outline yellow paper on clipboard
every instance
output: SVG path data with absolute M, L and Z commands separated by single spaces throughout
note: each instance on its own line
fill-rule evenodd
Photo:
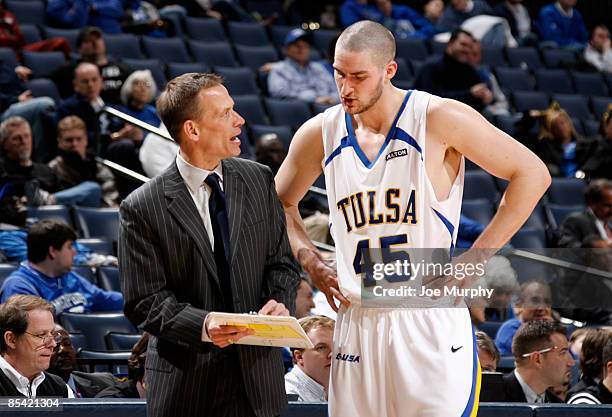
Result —
M 254 330 L 254 334 L 249 336 L 244 337 L 234 343 L 238 344 L 264 346 L 305 348 L 314 348 L 313 344 L 305 333 L 295 317 L 287 316 L 275 316 L 248 314 L 240 314 L 216 312 L 212 312 L 207 316 L 208 328 L 220 325 L 244 326 Z

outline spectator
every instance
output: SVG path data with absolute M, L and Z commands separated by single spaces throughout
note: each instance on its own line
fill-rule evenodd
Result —
M 396 39 L 405 39 L 410 38 L 427 40 L 432 38 L 436 31 L 435 27 L 425 18 L 413 9 L 404 5 L 395 5 L 389 0 L 375 0 L 375 4 L 380 12 L 380 17 L 377 21 L 385 26 L 395 35 Z
M 51 355 L 61 336 L 54 331 L 53 306 L 46 301 L 38 297 L 27 295 L 15 295 L 0 305 L 0 397 L 55 397 L 74 398 L 73 393 L 61 378 L 46 372 L 49 367 Z
M 125 10 L 125 14 L 122 23 L 122 30 L 126 32 L 161 38 L 174 36 L 176 33 L 176 29 L 171 21 L 163 19 L 159 9 L 149 2 L 138 0 L 122 0 L 123 5 Z M 182 16 L 187 16 L 187 11 L 182 6 L 174 5 L 173 8 L 174 12 Z
M 492 339 L 484 332 L 480 331 L 476 331 L 476 337 L 477 351 L 480 364 L 482 371 L 487 372 L 495 372 L 497 368 L 497 365 L 500 359 L 500 354 Z
M 326 402 L 327 398 L 330 376 L 334 320 L 323 316 L 311 316 L 300 319 L 300 324 L 315 347 L 311 349 L 292 349 L 294 366 L 290 372 L 285 375 L 285 386 L 287 394 L 298 394 L 298 401 L 311 401 Z
M 560 0 L 556 2 L 545 6 L 540 11 L 537 24 L 539 31 L 541 40 L 558 47 L 580 48 L 581 49 L 585 47 L 588 39 L 588 34 L 581 13 L 574 7 L 578 0 Z
M 450 2 L 445 8 L 439 23 L 439 27 L 441 31 L 449 32 L 453 32 L 461 27 L 461 24 L 468 19 L 483 14 L 490 15 L 494 15 L 493 11 L 489 5 L 483 0 L 450 0 Z
M 123 64 L 108 56 L 106 52 L 106 45 L 102 32 L 96 27 L 89 26 L 84 28 L 80 31 L 76 41 L 77 51 L 80 56 L 77 62 L 72 62 L 58 69 L 51 74 L 51 78 L 55 83 L 62 98 L 66 98 L 73 94 L 73 87 L 74 73 L 78 64 L 82 62 L 87 62 L 95 64 L 99 69 L 103 82 L 103 88 L 100 94 L 104 101 L 113 104 L 120 104 L 120 90 L 125 80 L 132 70 L 127 65 Z
M 42 40 L 32 43 L 26 44 L 24 37 L 20 29 L 16 18 L 14 14 L 6 10 L 4 6 L 0 3 L 0 47 L 10 47 L 18 53 L 22 51 L 61 51 L 68 58 L 70 54 L 70 47 L 66 39 L 58 37 Z
M 570 352 L 572 353 L 572 357 L 577 360 L 580 358 L 583 343 L 589 328 L 583 327 L 577 329 L 572 332 L 569 339 L 570 347 Z
M 48 97 L 38 97 L 34 98 L 31 91 L 25 87 L 25 83 L 33 72 L 29 68 L 19 65 L 13 69 L 6 63 L 0 60 L 0 119 L 4 120 L 14 116 L 21 116 L 29 122 L 36 141 L 35 146 L 34 160 L 41 162 L 47 160 L 50 156 L 51 151 L 47 146 L 47 140 L 50 139 L 45 136 L 45 121 L 52 118 L 51 114 L 55 109 L 55 104 L 54 100 Z
M 49 0 L 47 4 L 47 16 L 52 26 L 57 27 L 71 29 L 79 29 L 88 25 L 97 27 L 106 33 L 121 33 L 121 21 L 124 15 L 124 9 L 121 0 Z
M 516 369 L 503 377 L 504 390 L 505 396 L 504 402 L 525 402 L 530 404 L 545 403 L 559 403 L 563 402 L 550 391 L 552 387 L 566 384 L 569 380 L 570 368 L 575 365 L 568 348 L 568 343 L 564 327 L 550 320 L 527 321 L 518 329 L 512 345 L 512 351 L 516 364 Z
M 28 262 L 22 262 L 19 268 L 8 276 L 0 289 L 0 302 L 4 302 L 14 294 L 28 294 L 40 296 L 51 303 L 54 307 L 57 314 L 64 312 L 88 312 L 121 311 L 123 307 L 123 296 L 120 292 L 102 290 L 83 277 L 72 271 L 73 259 L 75 252 L 73 246 L 76 236 L 73 230 L 66 224 L 56 220 L 42 220 L 30 228 L 27 239 L 28 255 Z
M 128 380 L 130 384 L 130 389 L 132 393 L 137 393 L 138 398 L 146 398 L 145 366 L 147 349 L 149 340 L 149 333 L 144 332 L 142 336 L 137 343 L 133 346 L 130 357 L 128 359 Z M 132 394 L 131 393 L 130 398 L 136 398 L 136 395 Z
M 13 184 L 15 190 L 15 194 L 19 197 L 25 196 L 29 205 L 35 206 L 51 204 L 78 204 L 84 206 L 99 207 L 101 190 L 99 185 L 94 182 L 84 182 L 76 186 L 62 190 L 58 179 L 54 172 L 46 165 L 32 161 L 32 139 L 30 126 L 26 120 L 18 116 L 14 116 L 7 119 L 0 124 L 0 142 L 4 159 L 4 167 L 6 171 L 5 181 Z
M 95 182 L 100 185 L 102 192 L 101 201 L 105 207 L 118 207 L 119 197 L 112 172 L 105 166 L 95 160 L 95 156 L 88 149 L 88 143 L 87 130 L 84 122 L 78 116 L 68 116 L 59 121 L 57 128 L 58 156 L 48 164 L 58 178 L 63 188 L 67 188 L 76 186 L 87 181 Z
M 493 256 L 487 263 L 485 269 L 485 279 L 488 286 L 493 292 L 489 300 L 487 309 L 485 310 L 485 314 L 487 321 L 505 321 L 514 318 L 515 316 L 511 303 L 512 298 L 516 293 L 519 287 L 516 273 L 508 259 L 502 256 Z
M 546 283 L 538 281 L 530 281 L 522 284 L 516 304 L 517 310 L 517 317 L 510 319 L 503 323 L 499 329 L 495 339 L 495 343 L 502 356 L 507 356 L 513 354 L 512 347 L 513 339 L 518 328 L 524 323 L 536 320 L 552 320 L 552 311 L 551 307 L 552 303 L 550 287 Z
M 608 341 L 612 339 L 612 331 L 608 328 L 592 328 L 587 330 L 582 344 L 579 363 L 581 372 L 580 379 L 568 392 L 569 403 L 572 403 L 572 397 L 581 392 L 597 386 L 603 379 L 603 371 L 606 365 L 602 361 L 603 350 Z
M 608 337 L 602 353 L 603 373 L 603 379 L 596 385 L 588 388 L 571 396 L 568 401 L 569 404 L 612 404 L 612 337 Z
M 152 178 L 161 173 L 175 160 L 178 149 L 178 145 L 172 140 L 165 139 L 153 133 L 148 133 L 139 149 L 138 156 L 144 172 L 148 177 Z M 163 131 L 168 132 L 163 122 L 159 127 Z
M 120 92 L 121 104 L 117 108 L 121 111 L 155 127 L 159 127 L 161 121 L 158 115 L 155 107 L 150 104 L 154 99 L 157 93 L 157 87 L 150 70 L 140 70 L 134 72 L 128 76 L 123 85 Z
M 485 107 L 483 111 L 484 114 L 490 117 L 495 116 L 505 116 L 510 115 L 509 104 L 507 99 L 500 87 L 498 81 L 488 68 L 481 63 L 482 57 L 482 50 L 481 43 L 477 40 L 473 40 L 472 49 L 470 56 L 470 62 L 478 74 L 481 80 L 491 92 L 492 96 L 492 102 Z
M 470 64 L 470 58 L 475 40 L 470 33 L 460 29 L 452 33 L 443 57 L 436 57 L 425 63 L 418 72 L 415 82 L 414 88 L 444 97 L 451 98 L 465 103 L 480 111 L 493 102 L 493 95 L 491 91 L 481 79 L 477 72 Z
M 341 5 L 339 13 L 340 17 L 340 21 L 343 27 L 347 27 L 354 23 L 363 20 L 379 21 L 381 13 L 377 6 L 367 0 L 345 0 L 343 4 Z
M 532 31 L 532 19 L 527 8 L 522 5 L 523 0 L 505 0 L 494 7 L 494 12 L 499 16 L 505 18 L 509 25 L 512 35 L 520 44 L 525 45 L 534 43 L 536 38 Z
M 597 25 L 592 29 L 589 42 L 584 52 L 584 59 L 599 71 L 603 71 L 608 73 L 612 73 L 612 51 L 610 47 L 611 43 L 610 38 L 610 33 L 608 29 L 605 25 Z
M 478 237 L 484 230 L 485 226 L 475 220 L 461 214 L 460 216 L 459 227 L 457 237 L 456 248 L 470 248 Z
M 285 146 L 277 134 L 271 133 L 262 135 L 259 137 L 255 144 L 255 160 L 260 163 L 269 167 L 275 175 L 276 174 L 286 156 Z
M 50 360 L 50 364 L 48 372 L 59 377 L 66 383 L 73 393 L 75 398 L 129 398 L 129 386 L 127 382 L 120 381 L 110 373 L 106 372 L 98 372 L 90 373 L 77 371 L 77 364 L 76 353 L 68 332 L 60 325 L 56 323 L 54 332 L 60 335 L 60 339 L 57 343 Z
M 441 0 L 428 0 L 426 4 L 424 5 L 423 10 L 424 17 L 430 21 L 436 28 L 444 11 L 444 2 Z
M 290 99 L 296 99 L 323 104 L 335 104 L 339 102 L 336 86 L 333 78 L 321 63 L 309 61 L 310 53 L 310 45 L 307 33 L 301 29 L 297 28 L 289 32 L 286 37 L 284 43 L 286 58 L 273 66 L 268 78 L 268 89 L 272 97 Z
M 558 245 L 561 247 L 574 248 L 580 248 L 586 238 L 594 235 L 607 242 L 612 244 L 612 226 L 610 222 L 612 221 L 612 182 L 608 180 L 602 179 L 593 181 L 587 188 L 585 194 L 585 198 L 587 207 L 583 212 L 570 214 L 562 223 L 559 230 L 559 238 Z
M 307 275 L 302 275 L 300 283 L 297 290 L 296 301 L 296 312 L 295 316 L 297 319 L 301 319 L 310 315 L 311 313 L 311 309 L 315 307 L 313 300 L 313 290 L 308 278 L 307 279 Z

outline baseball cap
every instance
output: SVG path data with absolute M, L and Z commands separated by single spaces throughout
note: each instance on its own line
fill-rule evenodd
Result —
M 303 39 L 309 43 L 309 36 L 307 32 L 302 29 L 298 28 L 295 28 L 290 31 L 286 36 L 284 41 L 284 45 L 285 47 L 290 45 L 301 39 Z

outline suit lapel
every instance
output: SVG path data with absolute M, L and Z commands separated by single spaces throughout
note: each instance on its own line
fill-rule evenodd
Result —
M 242 178 L 233 165 L 232 160 L 224 160 L 222 163 L 224 188 L 227 205 L 229 230 L 230 234 L 230 267 L 235 257 L 236 247 L 238 240 L 243 213 L 245 190 L 246 186 Z
M 220 290 L 220 286 L 215 263 L 213 250 L 210 245 L 210 241 L 200 215 L 175 163 L 173 163 L 169 169 L 163 174 L 165 196 L 171 200 L 168 204 L 168 210 L 174 218 L 186 232 L 190 235 L 197 247 L 211 276 Z

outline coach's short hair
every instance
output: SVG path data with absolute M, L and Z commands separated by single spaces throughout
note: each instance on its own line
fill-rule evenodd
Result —
M 556 333 L 566 335 L 566 329 L 558 322 L 551 320 L 532 320 L 522 324 L 517 331 L 513 339 L 512 346 L 512 353 L 518 365 L 527 359 L 523 355 L 532 353 L 536 351 L 550 347 L 551 340 L 551 336 Z
M 209 73 L 186 73 L 168 82 L 166 88 L 157 100 L 157 110 L 161 119 L 167 128 L 172 138 L 179 144 L 183 124 L 186 120 L 195 119 L 197 114 L 204 110 L 199 108 L 197 97 L 202 90 L 214 87 L 223 83 L 222 77 L 218 75 Z
M 341 50 L 346 50 L 352 52 L 360 52 L 369 51 L 374 64 L 382 67 L 395 58 L 396 50 L 395 40 L 393 34 L 384 26 L 376 22 L 364 20 L 351 25 L 342 32 L 336 43 L 336 51 Z
M 32 226 L 28 231 L 27 241 L 28 259 L 30 262 L 37 263 L 44 261 L 48 256 L 49 248 L 52 247 L 59 251 L 66 241 L 75 241 L 77 237 L 73 229 L 65 223 L 57 220 L 47 219 L 40 221 Z
M 18 336 L 24 334 L 28 326 L 28 312 L 35 310 L 41 310 L 50 311 L 53 315 L 54 311 L 53 306 L 47 301 L 37 296 L 20 294 L 11 296 L 6 302 L 0 305 L 0 353 L 6 353 L 7 347 L 4 336 L 8 330 Z

